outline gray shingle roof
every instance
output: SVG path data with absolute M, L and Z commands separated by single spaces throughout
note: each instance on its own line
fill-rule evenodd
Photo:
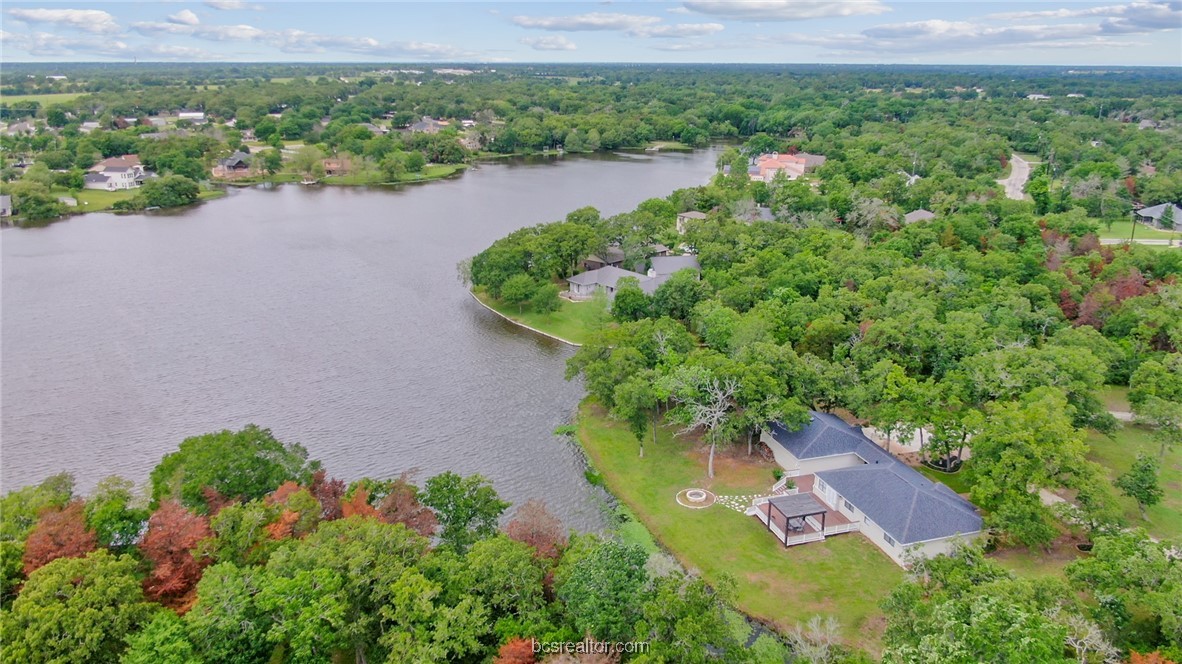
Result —
M 1139 217 L 1152 219 L 1154 223 L 1159 222 L 1167 206 L 1173 206 L 1174 210 L 1174 224 L 1182 223 L 1182 208 L 1175 204 L 1169 203 L 1163 203 L 1158 205 L 1143 208 L 1134 213 Z
M 689 211 L 687 212 L 682 212 L 677 216 L 683 217 L 689 219 L 707 219 L 707 214 L 697 211 Z
M 768 424 L 773 440 L 801 460 L 853 453 L 860 457 L 866 464 L 847 468 L 819 472 L 815 475 L 823 480 L 898 542 L 906 544 L 981 531 L 982 522 L 973 505 L 942 484 L 931 481 L 893 457 L 864 436 L 859 429 L 830 414 L 813 412 L 810 423 L 798 431 L 789 431 L 779 423 Z
M 636 278 L 642 286 L 651 279 L 645 275 L 611 266 L 607 266 L 602 268 L 581 273 L 566 279 L 569 283 L 580 285 L 598 285 L 614 289 L 620 279 L 628 277 Z
M 700 265 L 696 257 L 692 255 L 685 255 L 681 256 L 654 256 L 650 259 L 652 263 L 652 268 L 656 276 L 665 276 L 670 275 L 683 269 L 689 269 L 700 270 Z
M 975 533 L 982 529 L 982 521 L 972 505 L 944 485 L 929 480 L 901 462 L 894 461 L 886 464 L 871 464 L 821 472 L 815 475 L 828 484 L 898 542 L 908 544 L 963 534 Z
M 932 212 L 921 208 L 908 213 L 904 217 L 905 223 L 912 223 L 923 220 L 928 220 L 934 218 L 936 215 Z

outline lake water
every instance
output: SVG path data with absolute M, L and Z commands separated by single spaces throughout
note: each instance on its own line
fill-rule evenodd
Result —
M 144 483 L 151 468 L 186 437 L 252 423 L 271 428 L 280 441 L 302 443 L 333 475 L 349 480 L 364 476 L 387 477 L 418 468 L 417 481 L 445 470 L 485 474 L 508 501 L 540 498 L 571 527 L 594 530 L 603 520 L 577 450 L 551 435 L 554 428 L 570 419 L 583 388 L 561 378 L 570 348 L 508 324 L 473 301 L 457 278 L 456 264 L 518 227 L 560 219 L 571 210 L 591 204 L 607 215 L 632 210 L 640 201 L 706 182 L 712 172 L 717 150 L 697 152 L 517 160 L 485 164 L 452 180 L 391 189 L 282 186 L 274 189 L 232 190 L 226 198 L 181 211 L 127 216 L 93 214 L 38 229 L 8 229 L 0 233 L 3 261 L 0 300 L 0 457 L 2 490 L 11 490 L 61 471 L 72 472 L 83 492 L 111 473 Z

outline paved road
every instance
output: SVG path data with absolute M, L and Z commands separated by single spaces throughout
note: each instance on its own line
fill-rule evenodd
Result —
M 1007 198 L 1015 200 L 1025 200 L 1025 195 L 1023 189 L 1026 182 L 1029 177 L 1032 164 L 1041 163 L 1039 162 L 1028 162 L 1016 154 L 1012 154 L 1010 163 L 1012 167 L 1010 176 L 1005 179 L 996 181 L 1005 189 Z

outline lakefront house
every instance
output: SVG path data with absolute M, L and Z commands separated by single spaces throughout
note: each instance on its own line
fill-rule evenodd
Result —
M 951 551 L 958 542 L 974 540 L 983 533 L 983 522 L 974 505 L 943 484 L 931 481 L 869 440 L 860 430 L 829 413 L 811 412 L 809 423 L 795 432 L 778 423 L 770 423 L 760 436 L 784 471 L 784 478 L 773 487 L 772 495 L 755 499 L 746 513 L 759 519 L 785 547 L 823 540 L 829 536 L 858 531 L 902 567 L 913 557 L 930 557 Z

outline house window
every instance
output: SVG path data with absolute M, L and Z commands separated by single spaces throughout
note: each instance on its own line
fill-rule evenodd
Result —
M 818 478 L 817 481 L 817 487 L 823 492 L 828 490 L 828 487 L 826 483 Z
M 887 543 L 893 547 L 897 547 L 897 542 L 888 534 L 884 533 L 884 538 Z
M 855 507 L 847 500 L 843 498 L 843 504 L 846 510 L 852 513 L 856 513 L 857 511 Z

